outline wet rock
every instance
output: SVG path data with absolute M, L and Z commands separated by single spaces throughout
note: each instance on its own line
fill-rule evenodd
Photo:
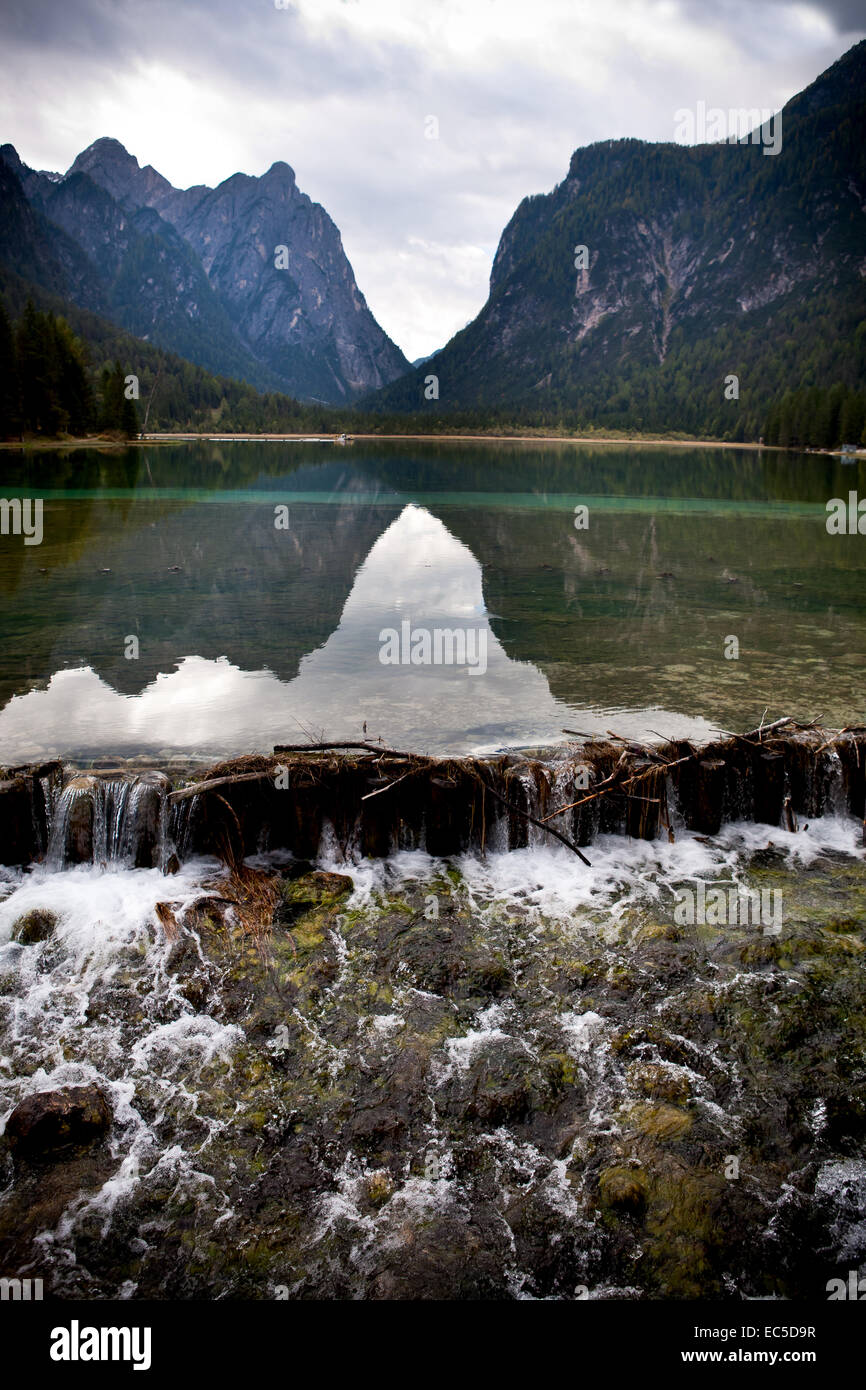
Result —
M 517 1039 L 500 1039 L 482 1048 L 465 1069 L 457 1074 L 447 1087 L 443 1107 L 463 1121 L 479 1121 L 486 1125 L 497 1125 L 526 1119 L 540 1099 L 531 1056 Z
M 109 1102 L 99 1086 L 92 1084 L 31 1094 L 16 1106 L 7 1120 L 5 1133 L 14 1154 L 21 1157 L 36 1158 L 53 1155 L 69 1147 L 86 1145 L 101 1137 L 110 1126 L 112 1117 Z
M 680 932 L 673 923 L 648 923 L 640 927 L 637 936 L 637 941 L 641 944 L 658 941 L 677 942 L 680 938 Z
M 187 906 L 182 915 L 183 926 L 195 931 L 219 931 L 224 927 L 226 916 L 231 906 L 228 900 L 210 895 L 203 895 Z
M 470 1006 L 486 999 L 495 999 L 506 993 L 513 983 L 512 973 L 503 955 L 483 939 L 483 934 L 473 932 L 464 921 L 448 912 L 432 920 L 418 913 L 409 918 L 392 916 L 382 921 L 379 932 L 379 967 L 390 976 L 406 973 L 417 989 L 457 1001 L 462 1005 Z
M 646 1204 L 648 1185 L 647 1177 L 641 1170 L 615 1166 L 602 1172 L 599 1179 L 599 1193 L 603 1205 L 637 1214 L 643 1210 Z
M 754 852 L 750 857 L 749 864 L 751 869 L 782 869 L 786 861 L 786 854 L 770 842 L 767 846 Z
M 309 871 L 298 876 L 282 877 L 280 884 L 280 898 L 274 910 L 274 924 L 289 928 L 302 917 L 320 907 L 333 907 L 339 899 L 352 891 L 354 886 L 351 876 L 321 871 Z
M 337 897 L 352 891 L 354 887 L 353 879 L 348 875 L 317 870 L 306 875 L 306 880 L 316 891 L 318 897 Z
M 692 1123 L 691 1117 L 687 1112 L 670 1105 L 654 1105 L 647 1103 L 639 1103 L 629 1110 L 627 1118 L 630 1125 L 645 1135 L 661 1142 L 672 1142 L 681 1139 L 688 1133 Z
M 44 852 L 47 837 L 44 795 L 38 777 L 27 775 L 0 781 L 0 863 L 7 865 L 26 865 Z
M 13 926 L 12 938 L 22 944 L 31 944 L 43 941 L 49 938 L 57 925 L 58 919 L 55 913 L 50 910 L 36 908 L 19 918 Z
M 506 1273 L 510 1252 L 504 1224 L 495 1209 L 479 1205 L 468 1220 L 465 1215 L 449 1212 L 434 1215 L 423 1222 L 406 1222 L 384 1250 L 374 1257 L 383 1268 L 372 1271 L 368 1296 L 374 1299 L 484 1299 L 508 1296 Z
M 387 1106 L 381 1105 L 362 1110 L 350 1120 L 344 1128 L 344 1137 L 349 1143 L 374 1149 L 391 1148 L 405 1125 L 405 1120 L 393 1109 Z
M 24 947 L 19 943 L 10 941 L 0 951 L 0 995 L 14 994 L 18 992 L 21 986 L 21 979 L 19 973 L 21 958 L 24 954 Z
M 684 1072 L 658 1064 L 640 1064 L 629 1068 L 629 1083 L 648 1096 L 675 1104 L 682 1104 L 689 1098 L 690 1092 L 689 1080 Z
M 64 797 L 68 797 L 68 806 L 65 841 L 63 848 L 63 859 L 69 863 L 92 862 L 94 845 L 93 837 L 94 831 L 95 799 L 97 793 L 97 779 L 91 776 L 80 776 L 72 779 L 64 789 Z
M 180 993 L 197 1013 L 204 1012 L 212 997 L 213 987 L 210 968 L 202 958 L 195 938 L 186 931 L 172 941 L 166 956 L 165 967 L 167 972 L 178 977 L 180 981 Z

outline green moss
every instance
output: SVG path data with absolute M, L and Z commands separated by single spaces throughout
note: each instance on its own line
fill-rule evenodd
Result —
M 556 1052 L 545 1054 L 541 1060 L 544 1071 L 550 1085 L 555 1092 L 574 1085 L 578 1077 L 577 1067 L 574 1059 L 567 1053 Z
M 602 1172 L 599 1178 L 599 1195 L 604 1206 L 621 1211 L 637 1214 L 644 1210 L 649 1185 L 646 1175 L 640 1170 L 617 1165 Z
M 717 1286 L 713 1270 L 713 1251 L 724 1240 L 723 1225 L 718 1219 L 718 1204 L 724 1193 L 724 1181 L 716 1175 L 697 1170 L 675 1170 L 664 1168 L 653 1174 L 648 1198 L 641 1264 L 646 1275 L 666 1298 L 697 1298 L 711 1296 Z
M 683 1110 L 668 1104 L 651 1104 L 647 1102 L 641 1102 L 627 1109 L 624 1117 L 625 1123 L 630 1127 L 649 1137 L 662 1142 L 675 1142 L 681 1139 L 688 1133 L 692 1123 L 691 1116 Z
M 688 1078 L 683 1072 L 661 1064 L 639 1063 L 628 1067 L 628 1082 L 636 1089 L 651 1097 L 677 1105 L 683 1105 L 690 1097 L 690 1086 Z

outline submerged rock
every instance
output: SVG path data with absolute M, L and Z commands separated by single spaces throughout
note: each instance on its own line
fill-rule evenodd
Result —
M 93 1083 L 83 1086 L 62 1088 L 55 1091 L 38 1092 L 28 1096 L 15 1107 L 6 1123 L 5 1133 L 15 1156 L 37 1158 L 55 1154 L 68 1147 L 88 1144 L 101 1136 L 110 1127 L 112 1116 L 111 1107 L 102 1089 Z

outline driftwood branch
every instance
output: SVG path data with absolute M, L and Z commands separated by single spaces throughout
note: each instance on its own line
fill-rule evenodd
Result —
M 365 801 L 382 794 L 412 775 L 412 770 L 408 771 L 393 781 L 380 788 L 361 797 L 361 801 Z
M 270 780 L 274 774 L 274 768 L 269 768 L 253 772 L 229 774 L 197 783 L 167 794 L 170 801 L 178 801 L 188 799 L 203 793 L 215 791 L 222 787 L 248 782 Z
M 315 751 L 325 751 L 359 749 L 368 751 L 378 755 L 401 759 L 416 760 L 420 762 L 427 762 L 432 761 L 426 755 L 396 750 L 382 745 L 369 742 L 339 741 L 334 743 L 323 742 L 300 744 L 278 745 L 274 746 L 274 754 L 279 755 L 285 753 L 303 753 Z
M 585 865 L 591 868 L 591 862 L 573 842 L 559 832 L 514 804 L 490 786 L 477 770 L 473 770 L 472 774 L 486 790 L 497 800 L 528 822 L 553 836 L 578 856 Z

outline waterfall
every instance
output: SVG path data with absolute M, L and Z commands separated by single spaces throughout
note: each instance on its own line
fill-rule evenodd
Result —
M 386 857 L 398 850 L 424 848 L 436 858 L 477 850 L 543 848 L 552 842 L 544 826 L 530 823 L 529 816 L 555 829 L 576 845 L 590 846 L 600 834 L 651 840 L 693 832 L 714 837 L 723 825 L 743 821 L 778 827 L 827 815 L 853 815 L 862 821 L 866 807 L 866 737 L 859 733 L 828 746 L 821 731 L 758 743 L 748 739 L 722 741 L 689 753 L 689 744 L 670 749 L 668 769 L 636 750 L 606 743 L 587 747 L 578 754 L 550 758 L 511 756 L 464 768 L 456 761 L 416 768 L 410 778 L 402 761 L 372 770 L 350 760 L 315 764 L 306 778 L 297 775 L 290 789 L 277 791 L 268 777 L 224 787 L 220 795 L 197 794 L 170 801 L 170 780 L 162 772 L 73 774 L 61 792 L 52 784 L 44 791 L 38 771 L 0 783 L 0 862 L 27 864 L 41 859 L 47 839 L 46 864 L 52 871 L 83 863 L 169 870 L 197 855 L 241 856 L 267 850 L 287 850 L 304 860 L 329 850 L 329 835 L 351 856 Z
M 163 866 L 172 850 L 168 829 L 167 796 L 170 786 L 169 779 L 159 772 L 146 772 L 131 778 L 101 777 L 89 774 L 74 777 L 61 793 L 52 817 L 46 859 L 48 868 L 59 870 L 73 864 L 88 862 L 100 865 L 116 864 L 134 868 Z

